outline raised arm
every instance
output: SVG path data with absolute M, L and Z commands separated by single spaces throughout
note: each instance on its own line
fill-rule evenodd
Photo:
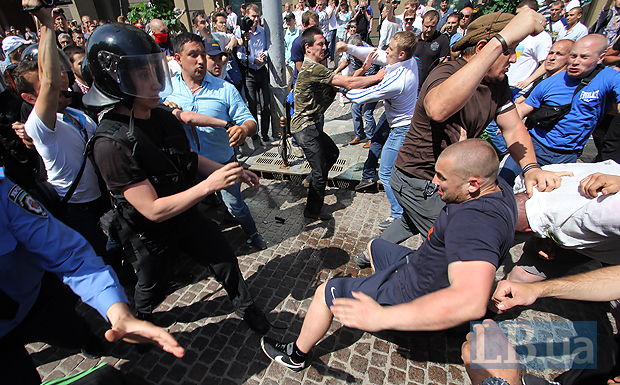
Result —
M 503 51 L 501 44 L 497 39 L 491 38 L 486 44 L 482 41 L 478 43 L 476 55 L 462 68 L 439 85 L 428 92 L 424 101 L 424 108 L 431 119 L 438 122 L 443 122 L 462 108 L 469 100 L 490 68 Z M 514 47 L 527 36 L 531 34 L 536 35 L 544 29 L 544 16 L 528 8 L 524 7 L 500 33 L 510 47 Z M 452 95 L 447 99 L 445 95 Z
M 385 73 L 385 69 L 381 69 L 377 74 L 368 76 L 351 76 L 335 75 L 329 84 L 340 87 L 347 89 L 347 90 L 355 88 L 365 88 L 381 81 Z
M 360 60 L 364 61 L 370 53 L 376 50 L 375 55 L 373 60 L 373 64 L 382 65 L 387 65 L 387 53 L 383 50 L 372 47 L 365 47 L 357 46 L 349 44 L 342 42 L 338 42 L 335 49 L 339 52 L 346 52 L 352 55 Z

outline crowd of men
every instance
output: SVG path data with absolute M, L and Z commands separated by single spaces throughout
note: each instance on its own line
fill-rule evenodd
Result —
M 600 290 L 572 290 L 562 281 L 617 285 L 615 265 L 583 276 L 564 277 L 572 267 L 590 263 L 617 265 L 620 230 L 617 214 L 620 185 L 620 121 L 611 115 L 620 114 L 619 32 L 620 0 L 608 0 L 590 32 L 580 21 L 584 13 L 578 2 L 522 0 L 516 14 L 484 12 L 484 4 L 467 4 L 458 12 L 445 0 L 434 10 L 432 2 L 407 1 L 403 14 L 395 15 L 396 2 L 381 4 L 379 47 L 372 47 L 373 9 L 363 0 L 350 4 L 319 0 L 314 11 L 301 0 L 293 12 L 285 5 L 287 64 L 291 66 L 291 135 L 311 167 L 304 217 L 310 220 L 335 220 L 323 207 L 329 171 L 339 157 L 339 148 L 324 130 L 324 114 L 340 92 L 356 112 L 354 145 L 366 140 L 369 151 L 358 192 L 381 181 L 390 204 L 389 217 L 379 225 L 383 231 L 352 259 L 361 268 L 372 267 L 372 274 L 361 278 L 336 278 L 318 286 L 296 341 L 286 342 L 263 337 L 260 344 L 266 356 L 297 372 L 307 367 L 307 354 L 323 338 L 336 316 L 344 325 L 366 331 L 399 330 L 421 334 L 445 330 L 485 316 L 490 298 L 500 312 L 545 295 L 599 301 L 620 299 L 617 290 L 601 297 Z M 247 4 L 239 17 L 229 8 L 192 14 L 192 30 L 172 35 L 162 19 L 149 20 L 146 29 L 124 22 L 96 22 L 84 15 L 80 25 L 69 23 L 62 9 L 41 7 L 38 0 L 22 0 L 39 22 L 39 32 L 23 35 L 10 27 L 3 38 L 1 139 L 0 210 L 0 368 L 11 383 L 35 384 L 41 381 L 24 345 L 37 340 L 95 357 L 103 353 L 99 339 L 75 310 L 76 293 L 113 325 L 105 339 L 156 343 L 180 358 L 184 351 L 165 330 L 153 325 L 153 311 L 177 283 L 169 271 L 181 251 L 210 270 L 226 292 L 236 312 L 256 334 L 267 335 L 271 327 L 262 311 L 255 305 L 233 251 L 216 223 L 197 210 L 197 205 L 216 192 L 257 250 L 268 248 L 241 193 L 241 182 L 259 189 L 260 178 L 237 163 L 237 150 L 249 139 L 270 143 L 269 44 L 258 4 Z M 497 269 L 502 265 L 518 232 L 534 234 L 516 265 L 492 294 Z M 515 384 L 521 371 L 469 370 L 469 354 L 464 346 L 464 358 L 474 384 Z M 597 163 L 577 163 L 589 137 L 593 136 L 598 149 Z M 419 233 L 426 239 L 416 251 L 398 244 Z M 386 110 L 377 124 L 371 114 L 380 100 Z M 122 287 L 135 286 L 133 312 Z

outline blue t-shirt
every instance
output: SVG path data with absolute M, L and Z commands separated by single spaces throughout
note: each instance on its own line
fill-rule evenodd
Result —
M 460 204 L 448 204 L 441 211 L 422 246 L 410 255 L 408 263 L 394 274 L 395 295 L 403 304 L 422 296 L 450 286 L 448 275 L 448 264 L 458 261 L 487 261 L 497 267 L 513 245 L 518 211 L 512 188 L 502 179 L 498 177 L 498 183 L 502 191 L 485 195 Z
M 304 52 L 301 46 L 301 34 L 292 42 L 290 62 L 293 62 L 294 68 L 293 78 L 292 83 L 292 88 L 294 88 L 298 74 L 297 66 L 295 66 L 295 62 L 304 62 Z
M 572 99 L 573 106 L 568 114 L 557 123 L 555 127 L 549 130 L 545 130 L 535 127 L 530 131 L 531 135 L 547 148 L 573 151 L 582 149 L 591 133 L 600 121 L 610 110 L 612 103 L 620 103 L 620 72 L 610 68 L 604 68 L 573 99 L 573 94 L 581 80 L 570 77 L 567 73 L 556 75 L 544 80 L 536 87 L 525 101 L 525 103 L 535 108 L 539 108 L 543 104 L 554 106 L 570 104 Z

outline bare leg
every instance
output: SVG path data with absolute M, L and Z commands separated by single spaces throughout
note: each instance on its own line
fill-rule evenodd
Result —
M 317 289 L 314 296 L 303 323 L 301 331 L 296 343 L 297 346 L 301 352 L 308 353 L 327 332 L 331 324 L 333 317 L 332 311 L 328 308 L 325 302 L 325 283 L 322 283 Z
M 528 272 L 519 266 L 515 266 L 512 270 L 508 275 L 506 279 L 512 282 L 523 283 L 531 283 L 540 281 L 545 280 L 545 278 Z

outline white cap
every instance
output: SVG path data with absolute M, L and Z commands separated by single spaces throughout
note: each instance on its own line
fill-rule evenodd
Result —
M 7 36 L 9 37 L 5 37 L 2 41 L 2 48 L 4 52 L 5 55 L 7 56 L 16 49 L 25 44 L 30 44 L 33 42 L 28 41 L 23 38 L 19 36 Z

